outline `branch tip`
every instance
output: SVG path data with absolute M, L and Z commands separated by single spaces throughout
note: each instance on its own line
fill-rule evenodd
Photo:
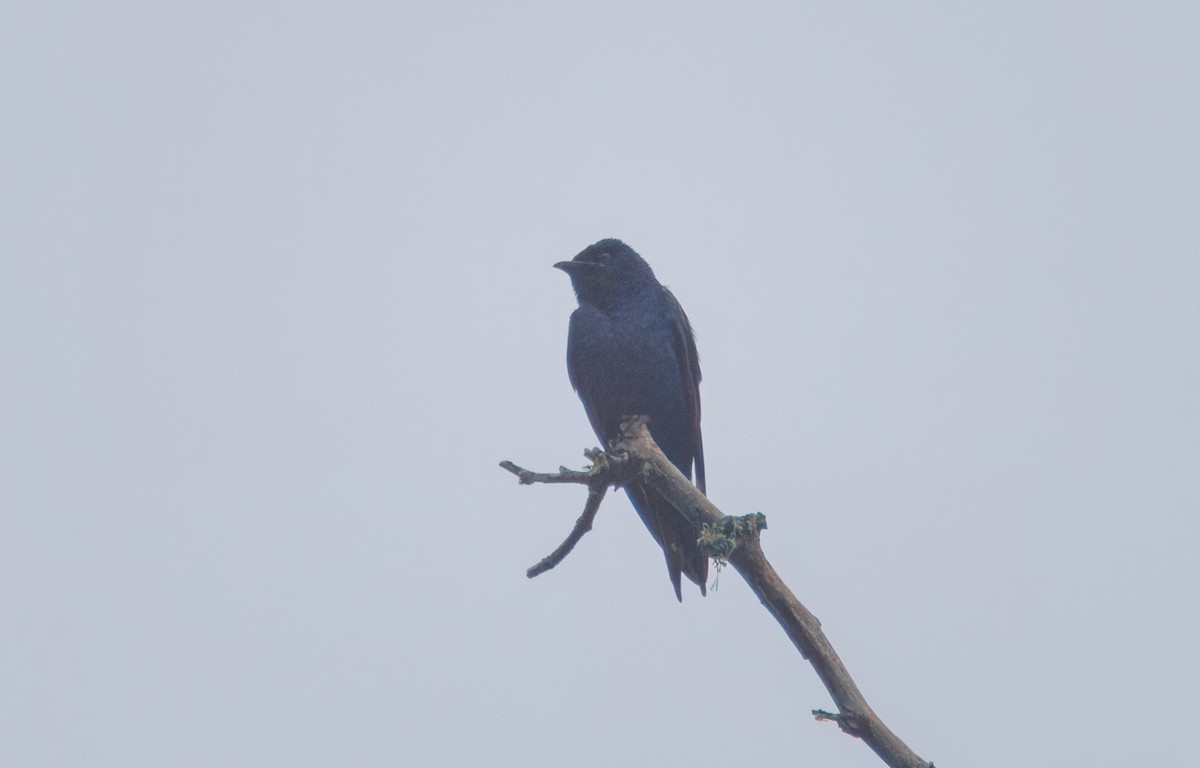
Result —
M 592 481 L 592 473 L 590 469 L 586 471 L 573 470 L 560 466 L 559 471 L 555 473 L 544 473 L 534 472 L 521 467 L 510 461 L 500 461 L 500 467 L 517 476 L 520 484 L 525 485 L 530 485 L 538 483 L 547 484 L 556 484 L 569 483 L 590 485 Z
M 593 483 L 589 488 L 588 498 L 583 511 L 565 540 L 551 553 L 545 557 L 535 565 L 527 569 L 526 576 L 531 579 L 557 566 L 573 549 L 586 533 L 592 529 L 593 522 L 607 490 L 607 483 Z

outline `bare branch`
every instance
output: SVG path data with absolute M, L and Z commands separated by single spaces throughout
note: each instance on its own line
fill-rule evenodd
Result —
M 621 485 L 622 478 L 633 477 L 650 485 L 665 498 L 692 524 L 708 554 L 733 565 L 784 630 L 802 656 L 811 663 L 838 708 L 837 714 L 813 709 L 816 720 L 836 722 L 843 731 L 862 740 L 891 768 L 932 768 L 896 736 L 872 710 L 823 632 L 819 621 L 794 595 L 767 560 L 761 549 L 759 534 L 767 525 L 761 514 L 738 518 L 724 515 L 666 458 L 649 434 L 644 417 L 634 417 L 622 424 L 622 434 L 608 454 L 589 452 L 595 465 L 585 473 L 562 469 L 557 475 L 532 473 L 506 461 L 501 466 L 517 475 L 523 484 L 572 482 L 590 485 L 588 503 L 574 530 L 557 550 L 527 572 L 530 578 L 556 565 L 588 530 L 608 485 Z
M 521 484 L 560 484 L 564 483 L 585 484 L 589 486 L 589 494 L 583 511 L 565 540 L 552 552 L 536 564 L 527 569 L 527 578 L 533 578 L 557 566 L 573 549 L 583 536 L 591 530 L 597 513 L 614 475 L 608 455 L 598 449 L 585 450 L 585 455 L 594 462 L 592 467 L 585 471 L 571 470 L 561 466 L 558 473 L 537 473 L 520 467 L 510 461 L 499 462 L 501 467 L 517 476 Z
M 607 490 L 607 484 L 603 482 L 594 482 L 590 485 L 588 498 L 584 509 L 567 538 L 550 554 L 545 557 L 537 564 L 527 569 L 527 578 L 533 578 L 555 567 L 572 551 L 574 547 L 583 536 L 592 529 L 592 525 Z
M 586 471 L 578 471 L 560 467 L 558 473 L 537 473 L 518 466 L 510 461 L 501 461 L 500 466 L 518 477 L 520 483 L 527 485 L 538 483 L 547 484 L 590 484 L 593 475 Z
M 819 621 L 794 595 L 767 560 L 761 548 L 757 526 L 750 525 L 735 541 L 728 559 L 784 630 L 802 656 L 811 663 L 837 706 L 840 713 L 817 718 L 835 720 L 846 733 L 862 739 L 891 768 L 929 768 L 930 764 L 923 760 L 889 729 L 870 707 L 822 630 Z M 642 478 L 661 494 L 700 531 L 717 529 L 728 520 L 666 457 L 651 438 L 644 419 L 632 419 L 622 424 L 623 434 L 613 445 L 614 450 L 627 452 L 631 467 L 643 462 Z

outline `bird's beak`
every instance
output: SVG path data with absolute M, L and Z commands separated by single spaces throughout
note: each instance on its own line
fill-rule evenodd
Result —
M 598 269 L 604 266 L 593 262 L 568 260 L 569 261 L 560 261 L 552 266 L 563 271 L 570 275 L 574 275 L 594 269 Z

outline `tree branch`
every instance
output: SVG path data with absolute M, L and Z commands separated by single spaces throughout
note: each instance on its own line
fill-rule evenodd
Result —
M 557 475 L 538 475 L 505 462 L 501 465 L 519 476 L 523 484 L 571 482 L 589 484 L 589 508 L 599 486 L 618 485 L 631 478 L 649 484 L 691 522 L 710 556 L 727 560 L 738 571 L 804 657 L 812 665 L 838 708 L 837 714 L 813 709 L 815 719 L 835 721 L 843 731 L 862 740 L 891 768 L 933 768 L 894 734 L 870 707 L 823 632 L 819 621 L 794 595 L 768 561 L 760 546 L 759 531 L 766 526 L 763 516 L 730 517 L 723 514 L 666 458 L 649 434 L 644 418 L 637 417 L 623 422 L 621 438 L 614 441 L 602 467 L 598 452 L 590 455 L 596 463 L 589 472 L 562 471 Z M 543 572 L 561 560 L 591 526 L 587 506 L 570 537 L 542 563 L 562 552 L 555 562 L 537 572 Z M 534 576 L 541 563 L 528 571 L 530 577 Z M 602 493 L 595 503 L 597 510 Z
M 527 578 L 533 578 L 555 567 L 567 556 L 582 537 L 592 529 L 593 522 L 607 490 L 607 485 L 593 486 L 589 490 L 588 498 L 584 509 L 567 538 L 550 554 L 545 557 L 535 565 L 527 569 Z
M 573 549 L 583 536 L 591 530 L 596 514 L 611 482 L 611 465 L 608 455 L 598 449 L 585 450 L 585 456 L 593 461 L 593 466 L 587 471 L 571 470 L 561 465 L 558 473 L 536 473 L 518 466 L 510 461 L 501 461 L 500 466 L 518 477 L 521 484 L 562 484 L 566 483 L 585 484 L 589 486 L 589 494 L 583 511 L 565 540 L 552 552 L 526 571 L 527 578 L 533 578 L 557 566 Z

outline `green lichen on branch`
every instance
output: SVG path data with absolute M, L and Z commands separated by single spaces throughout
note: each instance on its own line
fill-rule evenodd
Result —
M 609 458 L 607 453 L 598 448 L 584 450 L 584 454 L 592 463 L 586 470 L 587 474 L 593 477 L 610 469 Z
M 704 524 L 698 541 L 705 554 L 721 563 L 725 562 L 741 540 L 748 536 L 757 536 L 760 531 L 767 528 L 766 517 L 761 512 L 743 516 L 725 516 L 717 523 L 712 525 Z

